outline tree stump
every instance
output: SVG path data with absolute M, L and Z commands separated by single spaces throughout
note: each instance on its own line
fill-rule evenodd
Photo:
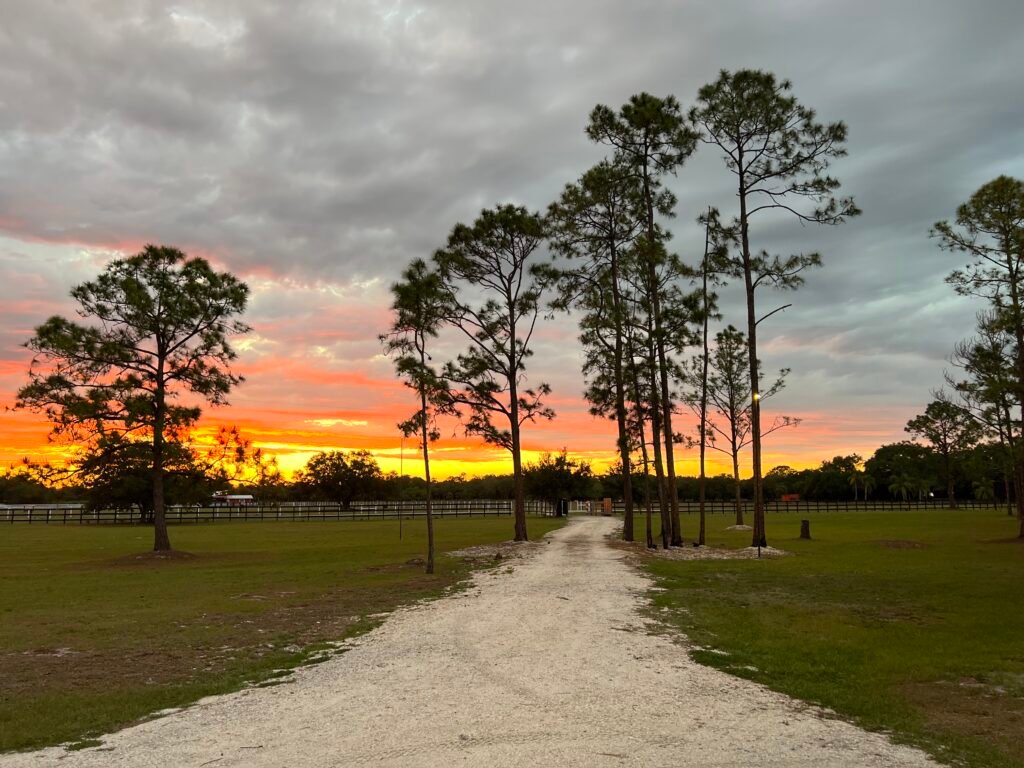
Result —
M 810 521 L 805 519 L 806 520 L 801 520 L 800 539 L 811 540 L 810 529 Z

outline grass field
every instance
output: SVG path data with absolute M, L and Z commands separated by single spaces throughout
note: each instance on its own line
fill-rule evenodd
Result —
M 373 627 L 378 614 L 415 599 L 437 595 L 468 574 L 467 563 L 440 556 L 436 575 L 423 574 L 425 535 L 422 521 L 404 523 L 404 538 L 399 542 L 397 521 L 379 522 L 269 523 L 184 526 L 171 528 L 172 543 L 185 555 L 160 560 L 143 554 L 151 545 L 152 531 L 145 527 L 7 526 L 0 529 L 0 750 L 22 749 L 84 738 L 127 724 L 149 713 L 258 681 L 272 684 L 276 671 L 314 660 L 327 643 Z M 436 526 L 439 552 L 512 538 L 512 519 L 438 519 Z M 561 523 L 552 519 L 530 519 L 530 537 L 538 538 Z
M 1018 523 L 1000 510 L 896 512 L 768 516 L 768 542 L 796 556 L 762 561 L 670 561 L 652 558 L 645 562 L 665 591 L 654 595 L 654 614 L 681 627 L 695 643 L 708 649 L 694 655 L 701 662 L 762 683 L 806 701 L 819 703 L 869 728 L 894 732 L 898 739 L 921 745 L 945 762 L 974 766 L 1022 766 L 1024 760 L 1024 543 L 1014 539 Z M 726 531 L 728 517 L 709 518 L 710 545 L 748 547 L 751 533 Z M 799 541 L 799 517 L 810 517 L 813 540 Z M 695 517 L 684 517 L 684 533 L 693 533 Z

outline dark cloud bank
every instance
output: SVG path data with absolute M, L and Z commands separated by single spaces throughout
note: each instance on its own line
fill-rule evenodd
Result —
M 7 1 L 0 31 L 0 229 L 8 239 L 98 246 L 159 240 L 212 254 L 242 274 L 271 274 L 302 282 L 390 281 L 410 258 L 429 254 L 457 221 L 470 219 L 484 206 L 509 200 L 540 208 L 603 153 L 582 134 L 588 112 L 598 101 L 617 107 L 634 92 L 673 93 L 685 104 L 723 68 L 760 67 L 792 80 L 796 96 L 826 120 L 845 120 L 850 128 L 849 154 L 834 169 L 865 215 L 836 229 L 818 230 L 780 219 L 760 225 L 757 246 L 780 251 L 820 249 L 826 262 L 766 331 L 765 364 L 794 368 L 792 383 L 778 407 L 872 417 L 880 409 L 918 409 L 936 384 L 953 342 L 970 333 L 975 306 L 954 297 L 942 278 L 957 262 L 928 239 L 928 229 L 984 182 L 1001 173 L 1024 176 L 1024 101 L 1021 97 L 1023 5 L 1019 2 L 670 2 L 351 2 L 79 3 Z M 674 246 L 686 257 L 703 244 L 691 221 L 709 203 L 732 209 L 730 178 L 712 149 L 703 147 L 672 183 L 680 199 Z M 536 364 L 566 355 L 552 343 Z M 566 372 L 557 383 L 578 390 L 578 382 Z M 726 291 L 727 310 L 740 307 Z

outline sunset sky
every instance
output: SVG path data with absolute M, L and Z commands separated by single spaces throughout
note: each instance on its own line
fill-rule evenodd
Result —
M 769 437 L 764 465 L 809 466 L 840 453 L 871 454 L 880 444 L 905 438 L 902 426 L 932 398 L 955 342 L 971 334 L 977 305 L 955 295 L 943 279 L 961 260 L 939 250 L 927 231 L 982 184 L 1000 174 L 1024 177 L 1024 100 L 1022 94 L 1024 4 L 1017 0 L 840 3 L 806 0 L 710 2 L 584 0 L 500 2 L 263 2 L 63 2 L 12 0 L 0 25 L 0 406 L 10 405 L 25 379 L 30 357 L 22 345 L 48 315 L 73 313 L 69 288 L 96 275 L 110 259 L 152 242 L 176 246 L 241 276 L 251 287 L 250 335 L 237 341 L 239 370 L 247 379 L 225 408 L 205 411 L 200 431 L 231 424 L 294 470 L 318 450 L 369 448 L 387 470 L 421 472 L 410 440 L 402 450 L 396 424 L 416 407 L 411 393 L 396 380 L 377 338 L 389 326 L 389 286 L 412 258 L 430 256 L 457 222 L 471 222 L 482 208 L 509 201 L 543 210 L 562 188 L 605 155 L 583 135 L 588 113 L 599 102 L 617 108 L 634 93 L 674 94 L 688 109 L 700 87 L 724 69 L 763 68 L 792 81 L 795 95 L 824 121 L 846 121 L 849 155 L 832 168 L 865 214 L 837 228 L 815 229 L 781 217 L 763 220 L 752 233 L 752 246 L 784 253 L 820 250 L 825 263 L 795 295 L 762 294 L 763 307 L 794 303 L 762 326 L 761 356 L 767 369 L 792 368 L 788 387 L 763 410 L 802 418 L 801 426 Z M 587 415 L 573 318 L 560 316 L 540 324 L 528 382 L 550 382 L 557 420 L 525 429 L 526 458 L 564 448 L 603 467 L 614 451 L 612 424 Z M 672 247 L 690 264 L 698 260 L 704 238 L 693 221 L 709 203 L 733 212 L 732 180 L 715 151 L 705 145 L 669 183 L 679 198 Z M 438 476 L 509 471 L 507 457 L 448 424 L 435 450 Z M 57 457 L 66 448 L 47 444 L 48 425 L 37 415 L 0 410 L 0 464 Z M 736 285 L 723 290 L 724 322 L 745 323 Z M 682 473 L 696 474 L 696 455 L 684 453 Z

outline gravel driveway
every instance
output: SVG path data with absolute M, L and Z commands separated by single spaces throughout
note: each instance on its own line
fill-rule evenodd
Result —
M 58 748 L 0 758 L 0 767 L 58 765 L 66 768 L 132 766 L 188 767 L 269 766 L 598 766 L 903 766 L 936 765 L 921 753 L 839 721 L 822 719 L 807 707 L 757 685 L 691 662 L 682 648 L 663 635 L 647 634 L 636 604 L 651 582 L 624 562 L 624 555 L 603 542 L 616 523 L 608 518 L 580 518 L 555 533 L 528 558 L 478 576 L 472 589 L 445 599 L 400 610 L 376 630 L 357 640 L 353 649 L 325 663 L 299 670 L 292 683 L 208 699 L 186 710 L 109 735 L 102 746 L 71 753 Z

